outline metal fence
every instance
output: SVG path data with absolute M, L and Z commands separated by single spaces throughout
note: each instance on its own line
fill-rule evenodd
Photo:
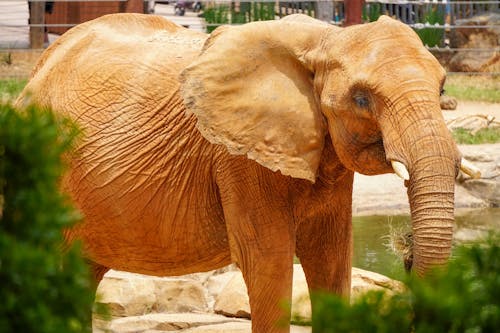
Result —
M 184 20 L 175 15 L 175 11 L 168 12 L 164 10 L 166 1 L 157 1 L 156 5 L 154 0 L 55 0 L 51 1 L 35 0 L 0 0 L 0 50 L 38 48 L 42 48 L 72 26 L 105 14 L 119 12 L 129 12 L 152 13 L 160 14 L 191 28 L 205 29 L 209 32 L 222 24 L 239 24 L 259 20 L 274 19 L 294 13 L 302 13 L 325 20 L 336 25 L 342 25 L 345 20 L 345 4 L 343 0 L 289 1 L 263 0 L 241 1 L 220 0 L 212 1 L 202 1 L 202 12 L 195 15 L 188 12 L 192 2 L 183 1 L 188 8 Z M 459 53 L 483 55 L 488 52 L 497 58 L 499 50 L 498 39 L 496 44 L 478 46 L 459 44 L 460 37 L 469 34 L 465 30 L 478 34 L 482 32 L 499 34 L 500 26 L 498 22 L 481 20 L 474 21 L 469 19 L 482 15 L 495 13 L 499 14 L 500 0 L 480 0 L 476 1 L 456 0 L 422 0 L 418 1 L 398 0 L 366 0 L 363 5 L 362 22 L 374 21 L 381 15 L 388 15 L 400 20 L 415 29 L 429 49 L 436 55 L 444 59 L 450 58 Z M 489 70 L 490 74 L 498 75 L 499 70 Z M 188 15 L 192 18 L 190 22 L 186 21 Z M 170 1 L 171 8 L 176 1 Z M 480 69 L 471 72 L 482 72 Z

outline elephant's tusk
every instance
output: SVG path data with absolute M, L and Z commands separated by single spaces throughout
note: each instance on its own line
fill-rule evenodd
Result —
M 470 176 L 474 179 L 477 179 L 481 177 L 481 171 L 469 161 L 463 158 L 462 157 L 460 167 L 461 171 Z
M 395 172 L 398 176 L 404 180 L 409 180 L 410 178 L 409 173 L 407 169 L 403 163 L 396 161 L 391 161 L 391 164 Z

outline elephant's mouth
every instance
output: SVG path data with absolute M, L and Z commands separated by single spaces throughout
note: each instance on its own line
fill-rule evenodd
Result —
M 357 166 L 356 171 L 363 174 L 368 175 L 375 175 L 380 174 L 389 173 L 393 172 L 390 162 L 387 158 L 386 153 L 384 147 L 384 142 L 382 138 L 378 138 L 377 140 L 367 144 L 359 152 L 358 157 L 356 162 Z

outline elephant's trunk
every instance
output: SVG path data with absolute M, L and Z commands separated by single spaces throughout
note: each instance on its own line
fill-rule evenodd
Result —
M 454 222 L 454 185 L 460 159 L 457 148 L 443 120 L 439 106 L 435 103 L 421 102 L 405 104 L 404 111 L 394 112 L 390 120 L 382 124 L 388 130 L 384 136 L 387 158 L 401 162 L 407 167 L 409 175 L 408 188 L 408 196 L 411 210 L 413 241 L 413 258 L 412 269 L 419 275 L 423 275 L 432 267 L 444 264 L 450 256 Z
M 440 156 L 431 156 L 427 154 L 411 164 L 408 191 L 412 221 L 413 245 L 413 269 L 418 275 L 422 275 L 433 266 L 444 264 L 450 256 L 454 221 L 454 190 L 455 164 L 448 158 Z

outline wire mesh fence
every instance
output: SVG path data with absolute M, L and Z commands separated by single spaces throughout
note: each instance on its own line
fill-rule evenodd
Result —
M 122 12 L 131 12 L 162 15 L 184 26 L 210 32 L 220 25 L 227 24 L 242 24 L 253 21 L 277 19 L 290 14 L 301 13 L 327 21 L 332 24 L 341 26 L 345 24 L 347 3 L 342 0 L 290 1 L 265 0 L 239 1 L 222 0 L 204 1 L 102 0 L 0 0 L 0 53 L 11 50 L 42 49 L 70 28 L 78 24 L 106 14 Z M 362 12 L 362 22 L 376 21 L 380 15 L 388 15 L 401 21 L 413 28 L 431 52 L 436 55 L 450 72 L 465 72 L 484 75 L 500 75 L 499 53 L 500 27 L 500 0 L 480 0 L 476 1 L 456 0 L 368 0 L 363 3 Z M 459 58 L 467 64 L 457 65 Z M 482 63 L 477 59 L 484 59 Z

